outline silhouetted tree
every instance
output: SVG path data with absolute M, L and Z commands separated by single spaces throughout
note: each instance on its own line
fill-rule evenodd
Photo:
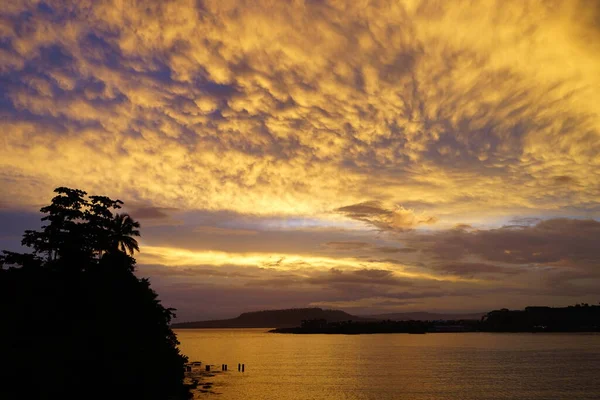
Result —
M 488 313 L 480 326 L 481 330 L 488 331 L 510 331 L 514 332 L 535 331 L 562 332 L 588 332 L 592 331 L 596 332 L 600 330 L 600 306 L 595 306 L 584 303 L 566 307 L 543 307 L 537 306 L 531 307 L 527 307 L 523 310 L 507 310 L 509 309 L 496 310 Z
M 140 224 L 132 219 L 128 214 L 116 214 L 112 223 L 112 228 L 110 240 L 111 244 L 111 250 L 120 250 L 133 256 L 134 251 L 139 251 L 138 242 L 131 236 L 140 236 L 139 228 Z
M 0 361 L 4 372 L 0 377 L 0 399 L 96 399 L 117 398 L 162 400 L 185 395 L 183 381 L 186 358 L 179 353 L 177 339 L 169 325 L 175 310 L 163 307 L 147 279 L 139 279 L 134 274 L 135 260 L 132 256 L 138 245 L 133 236 L 139 236 L 139 224 L 126 214 L 114 215 L 112 211 L 121 208 L 122 202 L 102 196 L 89 196 L 79 189 L 58 188 L 51 204 L 41 209 L 44 224 L 39 231 L 25 231 L 22 244 L 32 249 L 31 253 L 22 254 L 4 251 L 0 258 Z

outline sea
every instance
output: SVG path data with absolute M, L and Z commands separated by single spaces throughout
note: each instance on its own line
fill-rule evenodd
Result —
M 554 400 L 600 399 L 600 334 L 526 333 L 438 333 L 416 334 L 328 335 L 301 335 L 268 333 L 266 329 L 199 329 L 195 330 L 176 330 L 182 352 L 193 361 L 211 365 L 211 374 L 202 378 L 202 385 L 195 392 L 195 399 L 251 400 L 258 399 L 305 400 L 315 399 L 378 400 L 390 399 L 423 400 L 457 399 L 464 400 L 500 399 L 513 400 Z M 244 364 L 244 372 L 238 371 L 238 364 Z M 223 364 L 227 364 L 227 371 L 221 371 Z

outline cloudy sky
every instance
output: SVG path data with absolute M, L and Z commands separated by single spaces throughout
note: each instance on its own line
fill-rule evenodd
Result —
M 39 1 L 17 0 L 3 3 L 0 18 L 0 248 L 18 249 L 22 230 L 39 226 L 39 208 L 50 200 L 54 186 L 68 186 L 121 199 L 142 225 L 139 275 L 148 276 L 166 305 L 178 308 L 180 320 L 227 317 L 249 310 L 311 306 L 338 308 L 354 313 L 417 311 L 483 311 L 505 307 L 599 302 L 600 280 L 600 1 L 540 0 L 457 1 L 433 0 L 351 0 Z

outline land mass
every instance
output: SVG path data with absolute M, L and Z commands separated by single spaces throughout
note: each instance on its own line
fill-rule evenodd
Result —
M 479 320 L 488 313 L 484 312 L 474 313 L 441 313 L 419 312 L 407 312 L 403 313 L 394 313 L 380 314 L 364 316 L 372 320 L 379 320 L 408 321 L 412 320 L 423 321 L 448 320 Z
M 340 310 L 332 310 L 317 308 L 306 308 L 279 310 L 269 310 L 244 313 L 233 319 L 176 323 L 171 326 L 175 329 L 213 328 L 277 328 L 271 332 L 282 333 L 335 333 L 350 334 L 373 333 L 416 333 L 439 332 L 591 332 L 600 331 L 600 306 L 579 304 L 574 306 L 560 308 L 544 307 L 528 307 L 523 310 L 510 310 L 506 309 L 496 310 L 486 313 L 450 314 L 419 312 L 384 314 L 368 316 L 356 316 Z
M 372 321 L 374 319 L 352 315 L 340 310 L 332 310 L 317 308 L 297 308 L 299 309 L 269 310 L 243 313 L 236 318 L 220 320 L 199 321 L 175 323 L 170 326 L 175 329 L 221 328 L 286 328 L 297 327 L 301 325 L 302 321 L 307 320 L 323 319 L 329 322 L 349 321 L 350 320 L 360 322 Z
M 560 308 L 544 307 L 527 307 L 523 310 L 512 310 L 504 309 L 492 311 L 486 314 L 480 319 L 468 319 L 450 320 L 446 319 L 430 320 L 402 320 L 340 321 L 334 322 L 323 319 L 314 319 L 302 321 L 301 325 L 293 328 L 283 327 L 270 331 L 276 333 L 317 334 L 361 334 L 384 333 L 430 333 L 453 332 L 600 332 L 600 306 L 591 306 L 585 304 Z

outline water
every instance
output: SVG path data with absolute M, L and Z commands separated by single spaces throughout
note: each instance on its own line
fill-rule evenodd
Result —
M 474 333 L 355 335 L 287 335 L 266 333 L 266 329 L 177 330 L 182 352 L 191 359 L 218 365 L 229 364 L 229 371 L 208 379 L 214 383 L 213 391 L 221 394 L 202 394 L 198 398 L 242 400 L 265 399 L 297 400 L 322 399 L 369 400 L 395 399 L 420 400 L 458 399 L 465 400 L 500 399 L 569 399 L 600 399 L 600 334 L 506 334 Z M 237 363 L 246 363 L 246 373 L 237 372 Z

